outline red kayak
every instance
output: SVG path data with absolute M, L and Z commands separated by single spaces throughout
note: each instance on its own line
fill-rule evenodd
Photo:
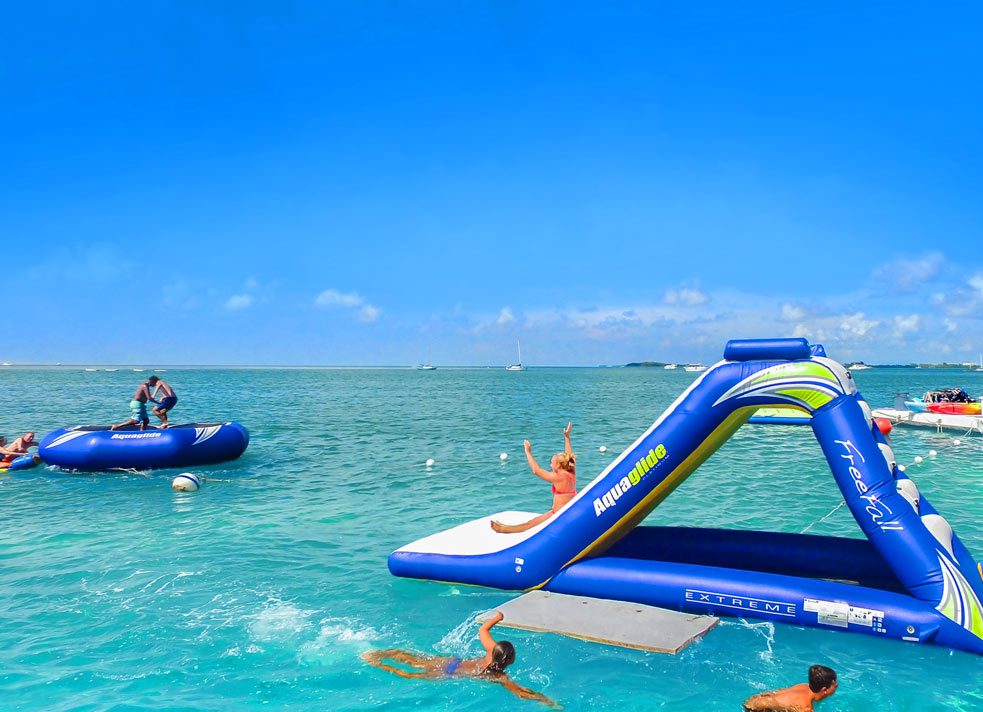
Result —
M 963 403 L 941 402 L 943 403 L 932 403 L 927 405 L 927 410 L 931 412 L 943 414 L 976 415 L 981 415 L 981 405 L 979 402 Z

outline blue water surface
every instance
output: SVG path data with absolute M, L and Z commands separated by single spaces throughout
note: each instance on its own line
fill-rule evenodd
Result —
M 691 381 L 694 374 L 657 369 L 383 370 L 170 368 L 163 375 L 181 396 L 172 421 L 235 419 L 253 436 L 247 452 L 236 462 L 193 470 L 215 480 L 193 494 L 170 489 L 174 470 L 143 474 L 71 475 L 43 468 L 0 476 L 0 710 L 432 710 L 545 709 L 484 681 L 410 681 L 362 664 L 358 654 L 382 646 L 465 657 L 480 655 L 474 618 L 513 596 L 499 591 L 396 579 L 385 568 L 391 550 L 433 532 L 503 509 L 545 510 L 550 489 L 530 473 L 521 451 L 527 437 L 542 460 L 562 447 L 562 427 L 571 419 L 581 487 L 638 437 Z M 512 677 L 571 709 L 739 710 L 741 701 L 755 692 L 803 681 L 808 666 L 821 662 L 839 671 L 840 690 L 818 710 L 983 710 L 983 657 L 852 634 L 727 618 L 705 638 L 674 657 L 616 648 L 550 635 L 502 630 L 519 650 Z M 859 537 L 859 528 L 845 506 L 823 519 L 842 500 L 810 428 L 745 426 L 648 518 L 651 524 L 742 528 Z M 27 428 L 44 433 L 65 425 L 126 420 L 131 391 L 150 372 L 0 368 L 0 433 L 14 437 Z M 912 430 L 894 431 L 894 447 L 899 460 L 976 556 L 983 559 L 983 438 Z M 862 392 L 875 405 L 890 405 L 894 391 L 958 385 L 983 393 L 983 373 L 876 368 L 855 374 Z

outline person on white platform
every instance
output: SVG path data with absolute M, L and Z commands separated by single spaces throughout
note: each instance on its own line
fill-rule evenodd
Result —
M 564 452 L 558 453 L 551 458 L 551 470 L 545 470 L 538 465 L 531 452 L 531 445 L 529 441 L 524 441 L 524 448 L 528 462 L 534 474 L 543 479 L 552 483 L 553 502 L 551 510 L 523 523 L 515 525 L 507 525 L 497 521 L 491 521 L 491 528 L 498 533 L 513 533 L 525 531 L 545 521 L 551 517 L 576 496 L 576 479 L 575 468 L 576 456 L 572 451 L 570 437 L 572 422 L 564 430 L 565 448 Z

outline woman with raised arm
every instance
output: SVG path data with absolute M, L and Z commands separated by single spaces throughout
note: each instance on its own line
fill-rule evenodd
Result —
M 445 679 L 452 677 L 471 677 L 499 683 L 520 698 L 541 702 L 557 709 L 562 708 L 544 695 L 514 683 L 504 671 L 515 659 L 515 649 L 509 641 L 495 642 L 489 631 L 504 618 L 502 612 L 496 612 L 495 616 L 481 626 L 479 630 L 479 639 L 486 652 L 483 657 L 465 660 L 460 658 L 430 655 L 419 655 L 398 649 L 377 650 L 364 653 L 362 657 L 367 663 L 406 678 Z M 399 663 L 412 669 L 398 668 L 392 663 Z
M 525 531 L 547 520 L 551 517 L 576 496 L 576 479 L 575 468 L 576 456 L 572 451 L 570 436 L 572 429 L 572 422 L 564 430 L 565 448 L 564 452 L 555 454 L 551 459 L 551 470 L 546 470 L 540 467 L 531 453 L 531 445 L 529 441 L 524 441 L 524 448 L 528 462 L 534 474 L 543 479 L 552 483 L 553 503 L 550 510 L 526 522 L 515 525 L 508 525 L 495 521 L 490 522 L 492 529 L 500 533 L 512 533 Z

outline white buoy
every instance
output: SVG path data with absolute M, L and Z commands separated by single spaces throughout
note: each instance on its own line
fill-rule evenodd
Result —
M 917 456 L 914 458 L 914 462 L 917 464 L 919 464 L 923 462 L 923 458 L 921 456 Z
M 929 455 L 934 457 L 935 456 L 937 455 L 937 451 L 933 449 L 929 451 Z
M 607 451 L 607 450 L 606 446 L 603 445 L 599 447 L 599 452 L 603 453 Z
M 432 458 L 428 458 L 430 459 L 427 459 L 425 464 L 427 467 L 431 467 L 435 464 L 435 460 Z
M 508 458 L 508 454 L 504 452 L 499 455 L 500 461 L 504 462 Z
M 959 439 L 954 439 L 953 442 L 954 445 L 961 445 L 961 440 Z
M 906 467 L 903 465 L 898 465 L 897 468 L 900 472 L 904 472 L 906 471 Z
M 193 492 L 198 490 L 201 483 L 197 476 L 192 473 L 182 473 L 175 477 L 172 482 L 172 488 L 176 490 L 188 492 Z

